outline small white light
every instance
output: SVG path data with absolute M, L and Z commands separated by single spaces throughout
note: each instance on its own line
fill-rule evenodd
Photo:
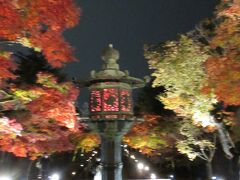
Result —
M 141 170 L 145 167 L 144 166 L 143 163 L 138 163 L 137 166 L 138 169 Z
M 151 179 L 156 179 L 157 178 L 155 174 L 153 172 L 150 176 Z
M 0 180 L 11 180 L 11 178 L 6 176 L 2 176 L 1 175 Z
M 147 165 L 146 167 L 145 165 L 144 170 L 149 171 L 149 167 Z
M 130 158 L 135 159 L 135 156 L 133 155 L 131 155 Z
M 95 156 L 97 154 L 92 154 L 92 156 Z
M 138 162 L 137 158 L 136 160 L 135 158 L 135 162 Z
M 79 165 L 82 167 L 85 165 L 81 164 Z
M 127 147 L 126 143 L 123 147 L 127 148 L 125 147 Z
M 174 175 L 169 175 L 170 178 L 174 178 Z
M 76 172 L 74 171 L 70 174 L 75 175 L 76 175 Z
M 93 153 L 97 154 L 98 152 L 97 151 L 93 151 Z
M 82 156 L 84 156 L 84 154 L 79 155 Z
M 212 176 L 211 178 L 212 180 L 216 180 L 218 178 L 216 176 Z
M 57 174 L 52 174 L 54 175 L 50 176 L 50 179 L 53 180 L 60 180 L 60 176 Z

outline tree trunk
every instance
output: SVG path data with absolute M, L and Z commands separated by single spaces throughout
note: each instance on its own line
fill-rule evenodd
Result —
M 206 170 L 207 180 L 211 180 L 213 174 L 212 173 L 212 165 L 211 161 L 207 161 L 206 164 Z
M 27 176 L 26 174 L 27 178 L 25 179 L 30 180 L 29 178 L 30 176 L 32 167 L 34 163 L 34 161 L 30 161 L 27 169 Z

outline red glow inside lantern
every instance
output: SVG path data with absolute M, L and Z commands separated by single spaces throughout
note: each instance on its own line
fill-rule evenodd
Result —
M 119 111 L 119 104 L 118 93 L 118 89 L 108 88 L 110 89 L 103 89 L 103 111 L 115 111 L 113 112 Z
M 120 92 L 121 98 L 121 110 L 126 112 L 130 112 L 132 107 L 131 103 L 130 92 L 127 90 L 121 90 L 121 94 Z
M 91 112 L 100 112 L 101 110 L 101 91 L 99 90 L 93 90 L 92 92 L 91 90 L 90 101 L 91 104 L 90 107 Z

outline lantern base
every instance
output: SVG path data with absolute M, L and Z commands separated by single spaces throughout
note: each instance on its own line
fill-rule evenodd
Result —
M 122 166 L 123 168 L 122 159 L 122 151 L 121 144 L 123 135 L 126 134 L 134 123 L 135 122 L 140 122 L 143 120 L 141 119 L 131 118 L 133 119 L 126 119 L 108 120 L 104 119 L 94 120 L 86 120 L 86 118 L 83 122 L 88 124 L 90 128 L 100 135 L 101 139 L 101 162 L 102 176 L 102 180 L 122 180 Z

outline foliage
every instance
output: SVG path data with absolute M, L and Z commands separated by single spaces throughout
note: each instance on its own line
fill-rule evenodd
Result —
M 89 133 L 83 133 L 85 134 L 81 134 L 78 138 L 74 139 L 77 141 L 75 142 L 77 145 L 77 149 L 81 149 L 82 151 L 89 152 L 93 150 L 93 149 L 98 147 L 100 143 L 100 139 L 98 135 L 97 134 Z
M 78 90 L 69 82 L 61 82 L 56 73 L 55 67 L 60 67 L 67 62 L 74 60 L 72 48 L 64 40 L 62 34 L 65 29 L 72 28 L 78 23 L 79 15 L 79 10 L 75 5 L 72 0 L 59 0 L 55 1 L 49 0 L 38 0 L 34 1 L 24 0 L 0 0 L 0 17 L 1 21 L 0 28 L 0 35 L 1 43 L 16 43 L 33 49 L 36 56 L 32 55 L 25 57 L 25 54 L 18 54 L 17 60 L 13 58 L 13 53 L 0 50 L 0 125 L 1 129 L 0 134 L 0 150 L 10 152 L 20 157 L 29 157 L 33 159 L 44 154 L 48 154 L 61 151 L 74 150 L 77 145 L 73 140 L 80 136 L 85 127 L 76 123 L 76 112 L 74 102 L 78 95 Z
M 183 137 L 183 139 L 178 141 L 176 146 L 178 150 L 181 154 L 185 154 L 191 161 L 195 160 L 198 157 L 204 160 L 211 162 L 215 152 L 215 145 L 216 137 L 215 137 L 211 140 L 210 138 L 206 136 L 204 138 L 204 133 L 198 128 L 190 123 L 189 121 L 185 120 L 184 120 L 182 125 L 180 129 L 180 133 Z
M 139 150 L 141 153 L 146 155 L 151 156 L 159 155 L 165 152 L 174 147 L 174 145 L 176 137 L 175 133 L 176 127 L 173 127 L 177 124 L 173 121 L 164 119 L 158 115 L 155 115 L 146 113 L 142 116 L 144 117 L 144 122 L 139 123 L 135 125 L 134 126 L 128 134 L 124 137 L 123 141 L 131 147 L 131 148 Z
M 76 124 L 76 115 L 74 103 L 77 97 L 78 93 L 77 89 L 73 87 L 70 83 L 60 83 L 52 85 L 55 82 L 55 77 L 52 75 L 41 73 L 38 76 L 38 86 L 28 85 L 30 86 L 24 86 L 24 89 L 20 89 L 13 86 L 8 92 L 9 93 L 4 92 L 6 98 L 2 98 L 2 107 L 1 112 L 11 118 L 16 119 L 16 124 L 12 121 L 7 122 L 5 117 L 6 124 L 4 122 L 2 129 L 9 129 L 9 131 L 17 125 L 17 127 L 21 127 L 20 132 L 14 136 L 10 136 L 5 131 L 1 131 L 0 146 L 1 150 L 14 153 L 17 156 L 24 157 L 29 156 L 33 159 L 42 154 L 47 154 L 59 151 L 73 150 L 75 146 L 71 141 L 72 138 L 83 131 L 83 126 Z M 9 106 L 9 102 L 13 102 L 16 106 Z M 45 82 L 41 80 L 45 78 Z M 52 86 L 49 86 L 50 83 Z M 20 104 L 20 106 L 16 105 Z M 9 123 L 11 127 L 9 127 Z
M 217 13 L 215 24 L 214 36 L 209 40 L 209 44 L 212 49 L 222 50 L 215 53 L 208 59 L 204 65 L 208 76 L 208 87 L 212 88 L 217 96 L 219 101 L 223 101 L 227 105 L 240 105 L 239 91 L 240 87 L 240 51 L 240 39 L 239 35 L 240 29 L 239 25 L 240 21 L 240 1 L 234 1 L 233 3 L 229 4 L 222 3 L 219 7 Z
M 72 52 L 73 52 L 69 45 L 65 42 L 61 34 L 65 29 L 74 27 L 78 23 L 79 11 L 75 6 L 72 0 L 59 0 L 55 1 L 49 0 L 36 0 L 32 1 L 26 0 L 0 0 L 0 15 L 1 19 L 0 32 L 0 38 L 4 40 L 22 44 L 23 45 L 34 49 L 43 53 L 50 64 L 55 67 L 59 67 L 63 64 L 73 59 Z
M 192 119 L 197 123 L 199 123 L 199 119 L 196 119 L 196 114 L 205 114 L 213 109 L 213 103 L 217 103 L 212 93 L 208 94 L 203 94 L 202 89 L 206 81 L 206 76 L 202 64 L 207 60 L 208 56 L 206 49 L 202 48 L 199 44 L 195 42 L 190 38 L 186 36 L 181 36 L 178 42 L 168 42 L 160 47 L 149 46 L 145 46 L 145 56 L 149 61 L 150 68 L 154 69 L 152 76 L 154 76 L 153 86 L 165 86 L 166 91 L 163 95 L 159 95 L 158 98 L 165 106 L 165 108 L 173 110 L 179 115 L 187 118 Z M 211 123 L 205 123 L 205 126 L 209 126 Z M 209 119 L 205 119 L 206 122 Z

